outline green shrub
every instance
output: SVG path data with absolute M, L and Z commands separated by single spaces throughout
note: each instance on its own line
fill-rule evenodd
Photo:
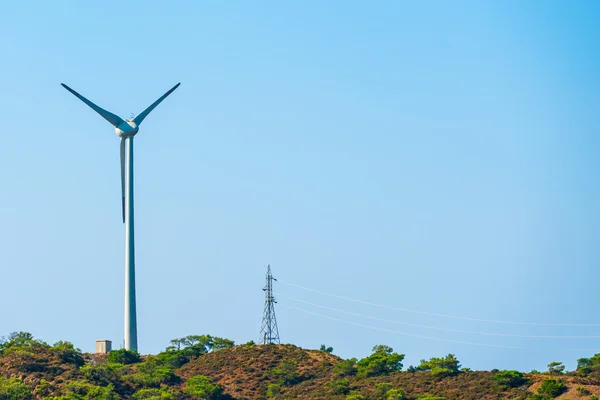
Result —
M 271 373 L 281 378 L 283 383 L 287 385 L 291 385 L 299 381 L 299 375 L 297 371 L 297 361 L 293 359 L 284 359 L 280 365 L 280 366 L 271 370 Z
M 165 387 L 158 389 L 154 388 L 146 389 L 139 390 L 132 395 L 133 399 L 138 400 L 175 400 L 176 398 L 173 391 Z
M 505 370 L 499 372 L 490 379 L 496 381 L 499 385 L 511 388 L 519 387 L 527 383 L 528 381 L 521 372 L 513 370 Z
M 396 389 L 390 389 L 386 394 L 385 400 L 405 400 L 406 398 L 406 393 L 403 389 L 400 388 Z
M 7 379 L 0 376 L 0 399 L 5 400 L 26 400 L 32 398 L 32 389 L 29 385 L 24 384 L 20 378 L 15 378 Z
M 576 388 L 576 393 L 580 396 L 587 396 L 592 394 L 589 390 L 583 387 L 580 386 Z
M 362 395 L 363 394 L 357 393 L 353 393 L 346 396 L 346 400 L 367 400 L 367 398 Z
M 348 394 L 350 390 L 350 385 L 348 379 L 345 378 L 343 379 L 332 381 L 327 383 L 326 386 L 330 388 L 331 392 L 334 394 L 342 394 L 340 395 Z
M 114 350 L 108 353 L 108 361 L 112 363 L 117 363 L 126 365 L 129 364 L 134 364 L 140 362 L 141 358 L 138 352 L 134 350 L 121 349 L 119 350 Z
M 537 391 L 541 395 L 548 396 L 552 398 L 556 397 L 566 391 L 566 387 L 563 381 L 555 379 L 544 379 L 541 384 Z
M 197 375 L 199 376 L 194 376 L 188 379 L 184 392 L 189 395 L 197 399 L 216 400 L 220 399 L 222 396 L 223 389 L 220 385 L 213 383 L 211 379 L 205 376 Z
M 58 356 L 63 362 L 73 364 L 77 366 L 81 366 L 84 365 L 84 362 L 81 351 L 80 349 L 74 347 L 72 343 L 64 341 L 59 341 L 53 345 L 50 349 L 53 353 L 57 354 Z
M 402 361 L 404 358 L 404 354 L 394 353 L 391 347 L 383 345 L 378 345 L 373 348 L 373 354 L 358 361 L 357 366 L 359 376 L 365 377 L 386 375 L 393 372 L 399 372 L 402 368 Z
M 72 381 L 65 386 L 65 395 L 54 399 L 69 400 L 116 400 L 117 396 L 114 392 L 114 388 L 112 384 L 110 384 L 104 387 L 93 385 L 83 381 Z
M 357 369 L 356 365 L 357 359 L 352 357 L 351 359 L 343 360 L 339 362 L 334 366 L 333 371 L 336 374 L 340 376 L 352 376 L 357 373 Z
M 279 384 L 269 384 L 268 386 L 266 395 L 270 398 L 274 398 L 278 396 L 280 394 L 281 390 L 281 389 Z

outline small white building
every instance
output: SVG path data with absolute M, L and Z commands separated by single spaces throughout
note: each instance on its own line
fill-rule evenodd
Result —
M 112 341 L 108 340 L 97 340 L 96 343 L 96 354 L 106 354 L 112 350 Z

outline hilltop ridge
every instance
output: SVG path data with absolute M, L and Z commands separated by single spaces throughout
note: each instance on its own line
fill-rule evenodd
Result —
M 159 354 L 142 356 L 134 352 L 118 350 L 102 355 L 82 353 L 69 342 L 59 342 L 51 346 L 24 332 L 12 334 L 0 344 L 0 400 L 112 400 L 123 399 L 148 400 L 221 399 L 225 400 L 268 399 L 410 400 L 459 399 L 469 400 L 494 399 L 597 399 L 600 394 L 600 355 L 578 360 L 578 370 L 567 374 L 560 362 L 551 364 L 549 372 L 524 374 L 516 371 L 472 371 L 462 367 L 454 355 L 423 360 L 419 366 L 404 367 L 402 363 L 404 356 L 383 345 L 376 346 L 371 355 L 360 360 L 353 359 L 345 360 L 331 353 L 332 349 L 322 346 L 320 350 L 308 350 L 292 345 L 257 345 L 253 342 L 236 346 L 232 341 L 208 335 L 192 335 L 171 341 L 171 346 Z

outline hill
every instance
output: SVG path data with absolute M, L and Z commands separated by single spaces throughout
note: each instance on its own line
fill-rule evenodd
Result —
M 600 394 L 600 355 L 579 360 L 577 371 L 565 375 L 560 364 L 552 366 L 552 374 L 523 374 L 516 371 L 472 371 L 462 368 L 453 355 L 422 361 L 420 365 L 403 370 L 403 356 L 386 346 L 376 346 L 372 355 L 360 360 L 344 360 L 330 353 L 332 349 L 307 350 L 291 345 L 256 345 L 252 342 L 236 346 L 231 340 L 205 335 L 195 335 L 173 340 L 166 350 L 156 355 L 140 356 L 134 352 L 119 350 L 103 355 L 82 353 L 67 342 L 59 342 L 51 346 L 23 332 L 13 334 L 0 344 L 0 400 L 44 399 L 53 400 L 112 400 L 121 399 L 172 400 L 195 399 L 346 399 L 350 400 L 453 399 L 475 400 L 486 399 L 597 399 Z

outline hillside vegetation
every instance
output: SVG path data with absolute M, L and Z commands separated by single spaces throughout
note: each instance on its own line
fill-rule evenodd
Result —
M 171 341 L 171 345 L 157 355 L 141 356 L 135 352 L 117 350 L 103 356 L 83 353 L 68 342 L 59 342 L 51 346 L 25 332 L 11 334 L 0 342 L 0 400 L 114 400 L 119 399 L 162 400 L 205 399 L 212 400 L 281 399 L 400 400 L 404 399 L 439 400 L 523 399 L 540 400 L 557 398 L 598 400 L 600 393 L 600 354 L 578 360 L 577 371 L 566 373 L 561 362 L 553 362 L 546 373 L 533 372 L 526 374 L 516 371 L 472 371 L 462 367 L 453 354 L 423 361 L 417 366 L 403 367 L 403 355 L 384 345 L 375 346 L 371 355 L 362 359 L 342 359 L 332 354 L 332 348 L 324 346 L 319 350 L 307 350 L 291 345 L 257 345 L 252 342 L 236 346 L 232 340 L 206 335 L 193 335 Z

